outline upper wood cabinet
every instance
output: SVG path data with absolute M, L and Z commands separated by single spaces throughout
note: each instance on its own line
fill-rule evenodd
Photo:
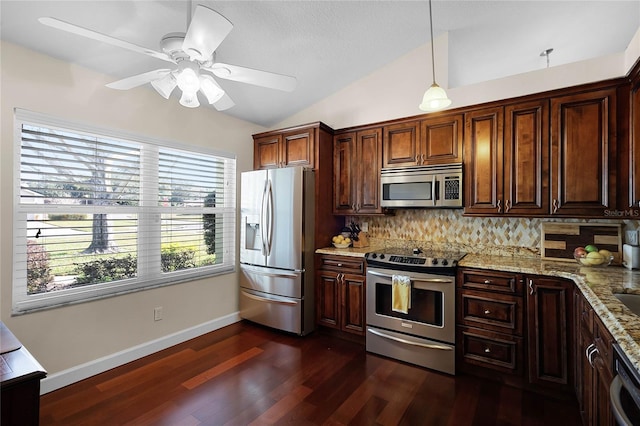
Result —
M 282 167 L 302 166 L 315 168 L 315 157 L 316 127 L 307 127 L 286 132 L 278 133 L 273 133 L 262 136 L 254 136 L 254 169 L 264 169 Z
M 464 164 L 465 200 L 464 204 L 465 214 L 476 214 L 497 215 L 503 212 L 502 196 L 503 184 L 502 176 L 503 170 L 503 131 L 504 111 L 502 107 L 496 107 L 470 112 L 465 115 L 465 160 Z
M 547 99 L 505 106 L 505 119 L 503 157 L 504 161 L 503 186 L 504 212 L 508 214 L 521 215 L 544 215 L 549 213 L 549 103 Z
M 343 225 L 343 219 L 332 215 L 332 193 L 330 189 L 333 182 L 333 129 L 321 122 L 316 122 L 298 126 L 266 132 L 253 135 L 254 143 L 254 169 L 264 169 L 300 166 L 313 168 L 315 179 L 315 217 L 314 248 L 330 246 L 331 238 Z
M 564 96 L 551 99 L 551 214 L 571 216 L 605 216 L 607 209 L 616 208 L 616 88 L 611 88 Z
M 415 121 L 392 124 L 384 127 L 383 167 L 388 168 L 462 162 L 463 118 L 462 114 L 454 114 L 425 119 L 421 121 Z
M 362 214 L 379 214 L 383 212 L 380 203 L 380 172 L 382 153 L 382 128 L 375 128 L 354 132 L 350 132 L 334 135 L 334 192 L 333 213 L 339 215 Z

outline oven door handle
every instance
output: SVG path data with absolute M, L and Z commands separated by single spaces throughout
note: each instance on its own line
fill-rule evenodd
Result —
M 426 278 L 412 279 L 412 281 L 426 282 L 431 283 L 451 283 L 455 282 L 453 277 L 449 278 Z M 366 273 L 376 276 L 384 278 L 392 279 L 392 276 L 390 275 L 375 271 L 371 270 L 370 270 Z
M 610 394 L 611 410 L 615 418 L 620 425 L 625 426 L 631 426 L 632 424 L 631 420 L 627 416 L 622 406 L 620 398 L 620 393 L 623 388 L 624 384 L 623 380 L 621 379 L 619 375 L 616 375 L 610 385 Z
M 396 341 L 400 343 L 416 346 L 422 347 L 430 349 L 445 350 L 449 351 L 453 350 L 453 347 L 447 346 L 428 344 L 421 343 L 408 340 L 389 335 L 374 329 L 368 328 L 367 327 L 367 331 L 380 337 Z

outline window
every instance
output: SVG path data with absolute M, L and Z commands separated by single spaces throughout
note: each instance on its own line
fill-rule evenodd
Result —
M 202 148 L 184 147 L 133 135 L 66 122 L 42 115 L 17 109 L 15 117 L 16 144 L 14 238 L 13 312 L 17 314 L 44 308 L 83 301 L 233 271 L 235 267 L 235 155 L 210 152 Z

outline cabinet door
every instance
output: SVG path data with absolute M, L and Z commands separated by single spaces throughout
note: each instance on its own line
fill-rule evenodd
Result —
M 341 311 L 342 314 L 341 325 L 342 330 L 361 335 L 364 335 L 365 319 L 365 277 L 361 275 L 344 275 L 342 280 L 341 297 L 342 308 Z
M 399 123 L 384 127 L 383 167 L 399 167 L 420 165 L 423 159 L 421 155 L 419 132 L 420 128 L 419 123 L 416 121 L 407 123 Z
M 340 328 L 340 319 L 339 315 L 340 309 L 339 299 L 340 295 L 340 281 L 336 272 L 319 271 L 316 275 L 316 320 L 317 324 L 333 328 Z
M 333 147 L 334 174 L 333 185 L 334 196 L 333 207 L 334 214 L 350 214 L 354 212 L 356 203 L 356 190 L 355 185 L 356 173 L 355 169 L 356 147 L 356 136 L 355 131 L 334 136 Z
M 495 215 L 503 212 L 502 198 L 502 183 L 503 167 L 502 163 L 503 135 L 503 109 L 499 107 L 470 112 L 465 115 L 465 184 L 466 188 L 465 195 L 465 214 L 488 214 Z
M 549 104 L 547 100 L 505 106 L 505 120 L 503 162 L 504 166 L 504 182 L 503 193 L 505 213 L 519 215 L 544 215 L 549 213 L 549 140 L 548 136 Z
M 361 214 L 381 213 L 382 209 L 380 205 L 380 174 L 382 154 L 382 132 L 381 128 L 378 128 L 369 130 L 357 132 L 357 144 L 355 161 L 357 161 L 357 167 L 353 166 L 358 170 L 357 181 L 356 213 Z
M 283 146 L 282 151 L 282 167 L 302 166 L 314 168 L 315 129 L 312 128 L 284 134 L 282 136 L 282 142 Z
M 280 167 L 281 163 L 281 142 L 282 138 L 281 135 L 272 135 L 254 139 L 254 170 L 274 168 Z
M 551 99 L 552 114 L 551 123 L 551 195 L 552 199 L 551 214 L 578 216 L 605 216 L 605 211 L 616 201 L 615 186 L 615 179 L 610 180 L 610 166 L 615 165 L 616 109 L 616 89 L 609 89 L 555 98 Z
M 574 282 L 538 277 L 527 277 L 527 309 L 528 319 L 527 323 L 529 356 L 529 383 L 543 385 L 550 385 L 560 390 L 571 391 L 573 383 L 573 372 L 570 367 L 572 363 L 572 352 L 569 348 L 572 341 L 573 299 Z
M 422 121 L 420 134 L 422 150 L 421 159 L 421 164 L 429 165 L 447 163 L 457 163 L 462 162 L 463 120 L 462 114 L 427 119 Z

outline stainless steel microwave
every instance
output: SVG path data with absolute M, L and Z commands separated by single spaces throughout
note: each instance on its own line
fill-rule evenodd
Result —
M 455 163 L 451 164 L 415 167 L 385 168 L 381 169 L 381 205 L 385 208 L 457 208 L 463 207 L 462 194 L 462 163 Z

